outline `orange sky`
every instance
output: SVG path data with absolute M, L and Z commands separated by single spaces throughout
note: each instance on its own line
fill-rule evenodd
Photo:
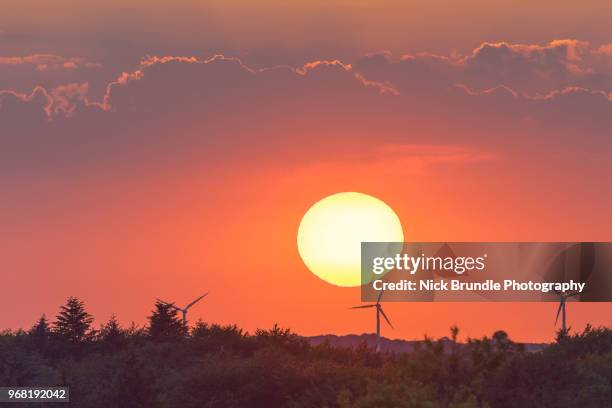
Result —
M 531 200 L 509 211 L 504 196 L 495 194 L 496 188 L 480 188 L 489 178 L 475 175 L 494 168 L 492 162 L 479 163 L 469 180 L 445 180 L 436 170 L 420 170 L 391 175 L 369 169 L 356 175 L 355 170 L 297 168 L 280 174 L 274 169 L 262 168 L 246 174 L 239 172 L 214 181 L 206 180 L 205 169 L 189 169 L 173 174 L 149 175 L 147 182 L 129 179 L 107 185 L 89 182 L 82 186 L 66 185 L 62 191 L 46 192 L 28 199 L 45 201 L 47 209 L 27 216 L 3 244 L 5 255 L 16 252 L 25 255 L 25 248 L 37 248 L 35 253 L 15 259 L 5 267 L 22 271 L 8 279 L 9 291 L 2 302 L 20 302 L 25 284 L 32 301 L 22 304 L 18 313 L 2 317 L 10 325 L 27 325 L 43 312 L 53 315 L 65 297 L 74 293 L 85 299 L 91 311 L 100 319 L 116 312 L 122 321 L 143 323 L 156 297 L 184 303 L 205 290 L 211 294 L 189 317 L 224 323 L 237 323 L 249 330 L 278 323 L 308 335 L 324 333 L 356 333 L 373 330 L 371 314 L 346 309 L 359 302 L 359 290 L 334 287 L 313 276 L 300 261 L 295 242 L 300 217 L 313 202 L 330 193 L 345 190 L 365 191 L 383 199 L 399 213 L 408 240 L 523 240 L 606 239 L 605 233 L 594 231 L 591 225 L 565 218 L 557 212 L 549 215 L 545 201 Z M 556 304 L 445 304 L 441 303 L 401 304 L 391 303 L 386 306 L 396 330 L 384 332 L 389 337 L 418 338 L 425 334 L 443 336 L 451 324 L 459 324 L 465 336 L 481 336 L 502 328 L 521 341 L 549 341 L 553 336 Z M 571 304 L 568 308 L 571 325 L 579 329 L 587 323 L 609 324 L 611 304 Z M 462 162 L 445 165 L 453 172 L 464 171 Z M 51 217 L 45 213 L 61 206 L 65 209 Z M 511 184 L 509 194 L 519 194 Z M 210 188 L 218 193 L 211 196 L 207 192 Z
M 185 304 L 207 290 L 211 294 L 190 312 L 190 320 L 235 323 L 250 331 L 277 323 L 307 335 L 373 331 L 373 314 L 347 308 L 359 303 L 359 289 L 337 288 L 318 279 L 305 268 L 297 253 L 296 236 L 300 219 L 309 206 L 327 195 L 342 191 L 362 191 L 386 201 L 399 215 L 408 241 L 611 241 L 611 204 L 612 56 L 609 2 L 540 3 L 434 2 L 419 6 L 402 2 L 194 2 L 92 2 L 85 8 L 82 3 L 65 0 L 57 2 L 9 2 L 0 19 L 0 137 L 0 252 L 3 294 L 0 298 L 0 327 L 29 327 L 43 312 L 52 317 L 68 295 L 80 296 L 100 323 L 116 312 L 121 322 L 144 324 L 156 297 Z M 407 338 L 447 335 L 449 326 L 457 323 L 464 336 L 481 336 L 502 328 L 519 341 L 551 341 L 557 304 L 498 304 L 391 303 L 385 306 L 396 330 L 383 330 L 384 336 Z M 611 324 L 612 304 L 569 304 L 568 319 L 573 328 Z M 195 57 L 187 59 L 152 59 L 139 63 L 147 55 Z

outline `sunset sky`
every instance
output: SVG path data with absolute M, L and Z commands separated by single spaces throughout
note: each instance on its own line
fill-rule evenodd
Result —
M 401 220 L 406 241 L 612 241 L 612 3 L 608 1 L 433 1 L 429 2 L 330 0 L 325 1 L 67 0 L 7 0 L 0 16 L 0 328 L 28 327 L 44 312 L 52 319 L 69 294 L 82 298 L 99 324 L 115 312 L 122 323 L 144 324 L 157 297 L 184 305 L 207 290 L 211 294 L 190 312 L 190 319 L 237 324 L 250 331 L 278 323 L 305 335 L 373 332 L 373 314 L 347 309 L 359 303 L 359 288 L 336 288 L 310 273 L 299 257 L 295 238 L 302 215 L 319 199 L 340 191 L 357 191 L 377 196 L 393 208 Z M 396 329 L 382 331 L 386 337 L 407 339 L 447 335 L 452 324 L 460 326 L 461 338 L 488 335 L 500 328 L 521 341 L 551 341 L 557 304 L 509 304 L 393 303 L 384 306 Z M 574 328 L 612 324 L 612 303 L 568 304 L 568 323 Z

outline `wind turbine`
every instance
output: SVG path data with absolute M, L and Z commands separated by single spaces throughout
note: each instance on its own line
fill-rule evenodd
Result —
M 157 298 L 157 302 L 158 301 L 171 307 L 178 311 L 182 312 L 182 319 L 183 325 L 185 325 L 186 327 L 187 321 L 187 313 L 189 309 L 203 298 L 208 295 L 208 292 L 207 292 L 193 301 L 183 308 L 181 308 L 177 306 L 173 303 L 169 303 Z
M 555 322 L 555 326 L 556 326 L 559 318 L 559 314 L 562 313 L 562 333 L 565 334 L 566 332 L 566 302 L 568 298 L 574 297 L 580 294 L 580 292 L 572 292 L 568 293 L 557 291 L 554 292 L 559 296 L 560 300 L 559 308 L 558 308 Z
M 386 315 L 380 303 L 381 298 L 384 291 L 381 291 L 375 304 L 364 305 L 351 307 L 351 309 L 374 308 L 376 308 L 376 346 L 375 350 L 377 353 L 381 351 L 380 336 L 380 316 L 381 314 L 390 327 L 393 328 L 392 324 Z

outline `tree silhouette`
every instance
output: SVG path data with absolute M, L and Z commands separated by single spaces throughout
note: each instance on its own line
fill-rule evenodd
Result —
M 108 322 L 102 325 L 100 329 L 99 337 L 104 343 L 112 348 L 116 348 L 122 344 L 126 338 L 126 331 L 122 328 L 118 322 L 115 314 L 112 314 Z
M 155 309 L 149 317 L 149 324 L 148 333 L 150 338 L 157 342 L 173 341 L 186 336 L 188 331 L 186 326 L 182 322 L 177 315 L 177 310 L 170 305 L 157 301 L 155 304 Z
M 51 329 L 44 314 L 29 331 L 0 330 L 0 384 L 15 386 L 70 386 L 71 401 L 80 408 L 120 407 L 125 408 L 166 407 L 196 408 L 207 407 L 328 407 L 381 408 L 385 407 L 474 408 L 494 407 L 499 408 L 564 407 L 596 408 L 609 406 L 612 399 L 612 328 L 587 328 L 581 333 L 568 334 L 562 341 L 538 347 L 536 352 L 527 352 L 522 344 L 513 342 L 506 331 L 498 330 L 491 336 L 459 343 L 459 327 L 451 326 L 451 336 L 435 340 L 428 337 L 405 352 L 375 353 L 365 342 L 347 347 L 331 346 L 329 342 L 313 346 L 308 339 L 278 325 L 250 334 L 234 325 L 225 326 L 198 321 L 189 334 L 176 309 L 158 301 L 145 329 L 134 324 L 123 329 L 113 314 L 96 335 L 90 328 L 91 318 L 77 298 L 69 298 Z M 82 343 L 69 343 L 65 338 Z
M 31 328 L 30 332 L 31 338 L 36 338 L 47 339 L 51 332 L 45 313 L 39 319 L 35 325 Z
M 29 334 L 33 345 L 40 350 L 45 350 L 50 338 L 51 334 L 51 330 L 47 319 L 45 314 L 43 314 L 34 326 L 30 329 Z
M 91 325 L 93 318 L 90 314 L 85 311 L 84 303 L 75 297 L 69 297 L 67 301 L 66 305 L 62 306 L 54 324 L 54 332 L 60 337 L 73 343 L 80 343 L 91 338 L 92 334 Z
M 101 328 L 97 336 L 84 322 L 86 343 L 72 344 L 53 332 L 60 327 L 74 327 L 69 322 L 91 320 L 80 302 L 73 298 L 62 309 L 52 330 L 43 315 L 29 331 L 0 330 L 0 384 L 12 386 L 69 386 L 73 405 L 83 408 L 119 407 L 124 408 L 177 407 L 185 408 L 218 407 L 274 407 L 285 408 L 326 407 L 381 408 L 388 407 L 459 408 L 608 407 L 612 398 L 612 328 L 587 328 L 581 333 L 572 333 L 559 342 L 540 347 L 537 352 L 526 352 L 523 345 L 513 342 L 507 333 L 501 330 L 480 339 L 467 339 L 466 344 L 458 341 L 459 329 L 453 325 L 450 336 L 434 340 L 427 337 L 406 352 L 376 353 L 364 343 L 347 347 L 331 346 L 329 342 L 313 346 L 309 340 L 277 325 L 250 334 L 234 325 L 223 326 L 199 321 L 189 334 L 173 307 L 157 303 L 146 329 L 134 325 L 123 329 L 113 315 Z M 48 344 L 38 347 L 36 339 L 47 339 Z

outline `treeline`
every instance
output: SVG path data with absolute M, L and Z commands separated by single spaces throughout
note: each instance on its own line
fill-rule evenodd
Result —
M 527 352 L 502 331 L 480 339 L 471 339 L 461 344 L 457 342 L 458 328 L 451 328 L 451 341 L 426 339 L 414 352 L 401 354 L 375 353 L 364 344 L 354 349 L 335 348 L 326 343 L 315 346 L 289 330 L 276 327 L 249 334 L 234 325 L 223 326 L 199 321 L 191 328 L 186 327 L 173 307 L 157 302 L 146 327 L 122 327 L 114 316 L 97 330 L 92 327 L 93 319 L 79 299 L 70 298 L 51 323 L 44 316 L 28 331 L 5 331 L 0 334 L 0 386 L 70 386 L 71 407 L 85 408 L 293 407 L 383 408 L 554 407 L 612 407 L 612 329 L 587 327 L 582 333 L 559 333 L 557 342 L 536 353 Z M 49 407 L 67 405 L 48 403 Z

